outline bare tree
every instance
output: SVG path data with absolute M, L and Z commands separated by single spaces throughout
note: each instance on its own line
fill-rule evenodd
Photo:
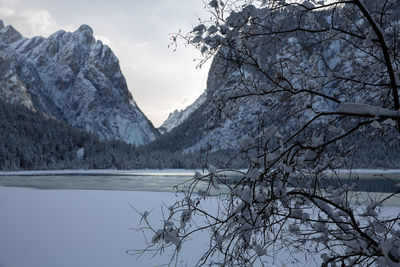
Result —
M 338 168 L 348 167 L 352 153 L 364 145 L 362 138 L 385 138 L 384 146 L 398 142 L 400 126 L 399 96 L 400 2 L 396 0 L 366 1 L 357 0 L 301 1 L 258 0 L 224 1 L 212 0 L 206 6 L 212 16 L 209 20 L 200 22 L 189 34 L 173 36 L 174 41 L 182 38 L 199 49 L 204 57 L 200 65 L 214 56 L 212 70 L 222 89 L 214 100 L 220 114 L 228 116 L 234 106 L 238 106 L 255 97 L 266 105 L 260 116 L 279 116 L 274 125 L 265 125 L 256 136 L 242 138 L 240 145 L 242 156 L 248 160 L 249 166 L 246 173 L 236 172 L 238 178 L 233 181 L 225 174 L 211 167 L 207 175 L 196 174 L 183 199 L 172 206 L 161 230 L 153 229 L 145 217 L 148 229 L 155 234 L 146 250 L 161 250 L 171 245 L 178 252 L 192 234 L 205 228 L 211 232 L 209 249 L 198 261 L 197 265 L 251 266 L 256 262 L 267 263 L 273 253 L 285 248 L 321 256 L 324 266 L 368 266 L 374 264 L 381 266 L 400 266 L 400 234 L 398 214 L 382 215 L 382 204 L 396 193 L 379 198 L 372 195 L 360 198 L 354 192 L 353 176 L 343 181 L 335 172 Z M 221 188 L 217 196 L 222 205 L 215 214 L 201 207 L 202 200 L 211 197 L 213 189 Z M 193 217 L 205 219 L 205 224 L 192 223 Z M 207 182 L 206 189 L 197 190 L 200 182 Z M 335 184 L 327 183 L 327 179 L 338 178 Z M 234 79 L 234 86 L 227 82 Z

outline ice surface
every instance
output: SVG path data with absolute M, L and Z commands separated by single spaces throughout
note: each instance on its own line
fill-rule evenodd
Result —
M 95 169 L 91 170 L 79 169 L 70 169 L 68 170 L 43 170 L 21 171 L 0 171 L 0 175 L 3 176 L 26 175 L 54 175 L 61 174 L 59 175 L 68 174 L 137 174 L 158 175 L 194 175 L 196 170 L 182 169 L 141 169 L 127 170 L 105 169 Z
M 120 267 L 129 266 L 157 266 L 168 262 L 170 254 L 157 255 L 153 258 L 149 255 L 144 255 L 139 258 L 126 254 L 126 250 L 136 250 L 145 246 L 142 233 L 131 229 L 137 227 L 141 218 L 130 206 L 129 202 L 139 211 L 151 211 L 147 216 L 156 227 L 160 227 L 160 207 L 164 204 L 169 205 L 177 198 L 174 193 L 156 192 L 96 191 L 80 190 L 40 190 L 0 187 L 0 214 L 1 218 L 0 237 L 0 266 L 13 267 L 27 266 L 32 267 L 54 266 L 61 267 L 83 267 L 90 266 L 103 267 L 116 266 Z M 194 266 L 202 251 L 206 250 L 207 242 L 207 231 L 202 231 L 195 236 L 183 246 L 180 253 L 181 257 L 178 266 Z M 289 267 L 288 254 L 282 254 L 282 259 L 276 259 L 276 264 L 283 267 L 282 263 L 287 263 Z M 212 200 L 205 203 L 205 207 L 213 212 L 217 206 Z M 309 262 L 306 266 L 316 266 Z
M 14 267 L 27 266 L 34 267 L 53 266 L 64 267 L 95 266 L 99 267 L 118 266 L 153 266 L 167 262 L 167 256 L 153 258 L 145 257 L 138 259 L 125 253 L 128 249 L 138 249 L 142 247 L 144 241 L 141 233 L 130 229 L 138 226 L 139 218 L 127 203 L 129 202 L 140 210 L 150 210 L 154 208 L 159 208 L 162 202 L 170 203 L 176 197 L 171 193 L 130 192 L 116 191 L 66 191 L 36 190 L 0 187 L 0 215 L 2 219 L 0 230 L 0 266 Z M 188 249 L 186 261 L 194 256 L 195 252 Z M 156 215 L 156 210 L 150 215 Z
M 0 186 L 0 266 L 12 267 L 27 266 L 33 267 L 52 266 L 64 267 L 71 266 L 77 267 L 82 266 L 156 266 L 168 262 L 169 254 L 151 258 L 149 254 L 139 258 L 126 254 L 127 250 L 139 249 L 144 247 L 144 240 L 142 234 L 131 229 L 137 227 L 142 217 L 130 208 L 129 203 L 142 212 L 148 211 L 145 216 L 158 227 L 160 226 L 160 207 L 164 204 L 168 206 L 176 200 L 176 194 L 169 192 L 159 192 L 96 190 L 40 190 Z M 9 172 L 2 172 L 1 175 L 25 175 L 74 174 L 78 173 L 85 174 L 138 174 L 159 175 L 161 180 L 168 180 L 167 173 L 179 180 L 179 176 L 194 176 L 195 170 L 128 170 L 124 171 L 108 170 L 72 170 Z M 182 247 L 181 258 L 177 266 L 194 266 L 202 250 L 206 250 L 208 231 L 203 231 Z M 288 259 L 289 255 L 282 252 L 275 262 L 276 266 L 293 266 Z M 215 202 L 215 197 L 206 202 L 204 208 L 213 213 L 218 206 Z M 400 204 L 398 200 L 390 206 L 383 206 L 388 214 L 400 210 Z M 383 170 L 352 170 L 358 172 L 383 173 Z M 242 199 L 248 199 L 248 192 L 239 192 Z M 313 261 L 306 264 L 296 266 L 317 266 Z M 386 170 L 386 173 L 399 172 L 399 170 Z M 347 170 L 339 170 L 339 172 L 350 172 Z M 27 175 L 26 179 L 35 178 Z

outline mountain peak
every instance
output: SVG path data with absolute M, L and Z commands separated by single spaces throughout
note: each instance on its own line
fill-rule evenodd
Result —
M 2 20 L 0 20 L 0 29 L 4 28 L 4 24 Z
M 80 26 L 75 32 L 76 33 L 82 34 L 88 36 L 92 36 L 93 34 L 93 32 L 92 28 L 88 25 L 84 24 Z
M 93 36 L 93 31 L 91 27 L 85 24 L 82 24 L 73 34 L 79 39 L 80 43 L 85 44 L 90 44 L 94 42 L 95 40 Z
M 3 22 L 1 20 L 0 27 L 0 35 L 2 35 L 6 42 L 7 43 L 12 43 L 22 38 L 22 35 L 14 28 L 10 25 L 9 25 L 5 27 L 4 26 Z M 4 27 L 1 27 L 2 26 Z

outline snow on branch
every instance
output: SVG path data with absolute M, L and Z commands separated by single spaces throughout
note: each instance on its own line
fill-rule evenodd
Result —
M 400 115 L 399 109 L 398 111 L 391 110 L 377 106 L 370 105 L 366 104 L 350 103 L 342 103 L 336 111 L 338 113 L 350 115 L 366 116 L 368 117 L 372 116 L 377 117 L 398 118 Z

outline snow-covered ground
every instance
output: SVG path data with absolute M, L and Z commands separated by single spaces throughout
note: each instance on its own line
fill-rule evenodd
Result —
M 27 181 L 32 178 L 41 179 L 49 174 L 58 175 L 49 180 L 66 179 L 93 179 L 83 175 L 88 174 L 99 175 L 96 190 L 87 190 L 78 188 L 82 190 L 66 190 L 56 187 L 60 190 L 41 190 L 29 188 L 11 187 L 0 187 L 0 267 L 78 267 L 94 266 L 98 267 L 107 266 L 158 266 L 169 261 L 168 255 L 152 257 L 145 255 L 138 259 L 125 251 L 139 249 L 145 246 L 142 233 L 131 229 L 139 226 L 140 216 L 130 207 L 129 202 L 139 211 L 151 211 L 149 218 L 154 224 L 159 224 L 161 219 L 161 205 L 168 205 L 176 200 L 176 195 L 169 190 L 173 183 L 186 179 L 194 174 L 194 170 L 145 170 L 125 171 L 103 170 L 90 171 L 76 170 L 68 171 L 52 171 L 16 172 L 12 175 L 27 175 L 19 178 Z M 207 247 L 207 232 L 202 232 L 181 250 L 181 261 L 177 266 L 193 266 L 203 250 Z M 107 186 L 106 179 L 110 173 L 132 175 L 129 179 L 133 181 L 141 180 L 142 187 L 139 183 L 135 184 L 135 190 L 149 190 L 147 191 L 97 190 L 102 188 L 102 183 Z M 394 198 L 384 206 L 388 213 L 400 211 L 400 198 Z M 293 266 L 288 259 L 289 255 L 281 254 L 281 258 L 276 259 L 274 266 Z M 7 173 L 1 179 L 12 180 L 18 178 Z M 68 176 L 62 177 L 63 174 L 82 174 L 82 176 Z M 296 266 L 316 266 L 312 261 L 306 264 Z M 209 209 L 215 209 L 217 205 L 209 204 Z M 42 175 L 42 178 L 30 176 L 28 175 Z M 79 185 L 85 185 L 85 180 Z M 104 178 L 101 174 L 108 174 Z
M 164 203 L 171 203 L 175 198 L 175 194 L 162 192 L 142 192 L 87 190 L 42 190 L 7 187 L 0 187 L 0 267 L 82 267 L 93 266 L 100 267 L 119 266 L 155 266 L 168 262 L 168 255 L 151 258 L 148 254 L 140 258 L 126 254 L 127 250 L 144 248 L 144 242 L 143 235 L 131 229 L 138 227 L 140 218 L 134 210 L 130 207 L 129 203 L 139 210 L 153 210 L 149 216 L 156 224 L 160 217 L 160 206 Z M 182 249 L 182 261 L 192 267 L 200 247 L 204 247 L 206 240 L 200 237 L 193 241 L 191 246 Z
M 0 267 L 85 267 L 90 266 L 103 267 L 116 266 L 120 267 L 145 266 L 159 266 L 169 262 L 169 254 L 153 256 L 147 253 L 138 258 L 125 252 L 129 250 L 137 250 L 145 247 L 143 233 L 133 230 L 139 226 L 140 216 L 130 207 L 131 203 L 138 211 L 150 211 L 149 220 L 158 227 L 161 220 L 161 205 L 172 203 L 176 198 L 176 194 L 167 192 L 114 191 L 92 190 L 42 190 L 12 187 L 0 187 Z M 208 244 L 208 232 L 204 231 L 199 233 L 184 245 L 180 252 L 180 259 L 177 266 L 194 266 L 199 258 L 206 249 Z M 303 265 L 293 265 L 288 255 L 275 259 L 274 266 L 305 266 Z M 206 204 L 211 211 L 217 207 L 211 201 Z M 317 266 L 313 261 L 307 262 L 306 266 Z
M 131 229 L 139 226 L 140 216 L 130 207 L 129 203 L 141 211 L 150 211 L 149 220 L 159 225 L 161 216 L 160 209 L 162 205 L 172 203 L 176 197 L 175 193 L 161 192 L 117 191 L 89 190 L 44 190 L 10 187 L 0 187 L 0 267 L 85 267 L 90 266 L 103 267 L 116 266 L 120 267 L 145 266 L 159 266 L 164 263 L 168 263 L 169 255 L 165 255 L 152 257 L 147 254 L 139 258 L 126 253 L 127 250 L 141 249 L 145 246 L 142 233 Z M 201 232 L 182 248 L 180 261 L 177 266 L 194 266 L 201 253 L 207 246 L 207 232 Z M 290 256 L 283 253 L 269 266 L 318 266 L 313 260 L 301 264 L 293 265 Z M 400 204 L 395 207 L 388 208 L 387 212 L 399 211 Z M 206 203 L 211 210 L 217 206 L 211 203 Z

